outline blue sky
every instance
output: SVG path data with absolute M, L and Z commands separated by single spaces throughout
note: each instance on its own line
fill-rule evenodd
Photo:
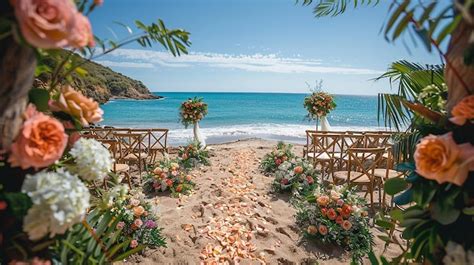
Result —
M 314 84 L 315 80 L 324 79 L 323 89 L 332 93 L 369 95 L 389 91 L 388 82 L 374 82 L 370 80 L 384 71 L 392 61 L 403 59 L 425 63 L 440 63 L 437 54 L 429 54 L 421 47 L 411 47 L 411 55 L 401 43 L 392 44 L 387 42 L 378 32 L 387 15 L 388 1 L 384 0 L 376 7 L 351 10 L 338 17 L 314 18 L 311 8 L 295 5 L 295 0 L 105 0 L 104 5 L 96 10 L 91 16 L 94 33 L 100 37 L 116 40 L 127 36 L 127 31 L 113 22 L 117 21 L 130 25 L 138 18 L 146 24 L 161 18 L 169 28 L 182 28 L 190 32 L 192 45 L 189 49 L 190 55 L 174 58 L 157 45 L 150 49 L 145 49 L 133 44 L 97 60 L 117 71 L 144 82 L 152 91 L 185 91 L 308 92 L 307 82 Z

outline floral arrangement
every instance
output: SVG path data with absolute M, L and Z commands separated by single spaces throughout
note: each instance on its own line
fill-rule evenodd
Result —
M 274 191 L 279 192 L 291 191 L 295 194 L 304 194 L 318 186 L 318 174 L 313 165 L 304 159 L 298 158 L 293 158 L 292 160 L 283 162 L 278 168 L 275 173 L 275 177 L 272 186 Z
M 205 102 L 204 103 L 202 98 L 195 97 L 187 100 L 182 103 L 180 107 L 180 114 L 181 122 L 187 127 L 192 124 L 194 124 L 198 122 L 204 118 L 207 115 L 208 111 L 208 106 Z
M 333 96 L 325 92 L 319 91 L 321 92 L 313 92 L 310 96 L 305 97 L 304 102 L 304 106 L 308 112 L 308 118 L 313 119 L 319 118 L 328 115 L 331 111 L 335 109 L 337 105 L 336 104 L 333 98 Z
M 302 228 L 305 236 L 316 239 L 325 243 L 328 242 L 333 243 L 351 251 L 353 260 L 357 262 L 371 251 L 372 245 L 372 236 L 369 229 L 368 220 L 368 213 L 363 207 L 366 203 L 364 199 L 356 195 L 355 190 L 346 185 L 342 186 L 331 186 L 325 189 L 319 187 L 315 189 L 314 194 L 308 197 L 308 202 L 299 207 L 300 208 L 296 216 L 298 225 Z
M 192 142 L 185 146 L 179 148 L 178 152 L 179 164 L 186 168 L 186 169 L 193 168 L 201 164 L 204 165 L 209 165 L 209 154 L 207 150 L 202 148 L 200 142 L 196 141 L 192 141 Z
M 266 173 L 274 173 L 278 168 L 281 164 L 294 158 L 296 156 L 295 155 L 292 151 L 293 146 L 290 144 L 284 144 L 286 143 L 280 141 L 273 149 L 271 152 L 265 155 L 261 162 L 260 168 Z
M 140 245 L 144 245 L 148 247 L 154 247 L 165 246 L 165 242 L 161 234 L 161 228 L 158 228 L 158 221 L 150 203 L 146 202 L 144 194 L 140 192 L 137 192 L 129 197 L 124 201 L 116 206 L 116 211 L 122 215 L 122 221 L 119 221 L 116 225 L 117 230 L 122 230 L 122 236 L 131 238 L 129 246 L 132 249 L 136 248 Z
M 193 176 L 189 174 L 181 167 L 177 161 L 166 158 L 164 160 L 160 161 L 153 171 L 148 173 L 145 180 L 145 190 L 149 192 L 159 191 L 163 192 L 167 190 L 171 191 L 172 195 L 183 194 L 189 193 L 193 189 L 194 185 L 192 180 Z
M 88 74 L 74 58 L 76 53 L 89 60 L 97 58 L 133 41 L 146 48 L 153 43 L 161 43 L 176 56 L 185 51 L 189 43 L 189 33 L 182 30 L 171 30 L 166 28 L 161 20 L 148 26 L 137 20 L 136 25 L 141 34 L 129 36 L 121 42 L 105 42 L 93 35 L 92 27 L 87 16 L 102 4 L 102 0 L 71 1 L 67 0 L 12 0 L 2 2 L 0 10 L 1 74 L 0 91 L 3 96 L 1 100 L 0 125 L 0 176 L 10 176 L 0 180 L 0 263 L 5 264 L 15 261 L 52 262 L 60 260 L 63 264 L 100 263 L 114 256 L 104 253 L 105 249 L 97 245 L 93 236 L 102 237 L 89 228 L 94 227 L 101 232 L 110 222 L 110 212 L 105 211 L 100 226 L 94 214 L 98 209 L 93 196 L 99 192 L 93 182 L 102 182 L 111 172 L 113 161 L 108 151 L 97 141 L 90 139 L 80 139 L 78 130 L 101 121 L 103 113 L 97 102 L 87 97 L 70 85 L 73 74 L 83 75 Z M 33 88 L 34 76 L 45 75 L 49 77 L 42 88 Z M 108 237 L 107 246 L 115 248 L 116 237 Z M 131 254 L 115 250 L 118 259 L 122 259 Z M 48 59 L 57 63 L 54 67 L 45 64 Z M 91 259 L 87 261 L 82 260 L 85 255 Z
M 418 101 L 422 103 L 424 106 L 428 107 L 432 110 L 444 113 L 446 112 L 445 108 L 447 96 L 447 87 L 445 83 L 443 83 L 439 86 L 434 84 L 429 85 L 422 89 L 422 90 L 418 95 Z

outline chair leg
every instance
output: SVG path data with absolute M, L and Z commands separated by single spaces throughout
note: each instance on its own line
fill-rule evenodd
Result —
M 124 172 L 125 176 L 126 177 L 129 188 L 130 189 L 132 189 L 131 178 L 129 173 L 128 172 Z

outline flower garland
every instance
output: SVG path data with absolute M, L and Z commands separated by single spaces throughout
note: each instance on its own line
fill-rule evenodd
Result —
M 269 153 L 265 155 L 261 162 L 260 167 L 265 173 L 273 173 L 277 170 L 280 165 L 286 161 L 293 159 L 295 155 L 292 151 L 292 147 L 294 147 L 290 144 L 286 144 L 283 142 L 278 142 L 277 146 L 273 148 L 273 150 Z
M 193 176 L 185 171 L 181 167 L 177 161 L 166 158 L 164 160 L 160 161 L 153 171 L 148 173 L 145 178 L 145 185 L 144 189 L 148 192 L 160 191 L 163 192 L 169 189 L 174 197 L 175 196 L 182 193 L 185 194 L 189 193 L 194 187 L 194 183 L 192 182 Z
M 308 112 L 308 119 L 314 119 L 326 116 L 333 110 L 337 107 L 332 95 L 322 91 L 320 92 L 313 92 L 310 96 L 305 97 L 304 102 L 304 106 Z
M 308 197 L 308 202 L 301 205 L 296 216 L 297 222 L 302 229 L 305 236 L 319 240 L 323 242 L 330 242 L 340 246 L 351 251 L 354 262 L 359 262 L 361 258 L 369 253 L 372 248 L 372 235 L 369 228 L 368 221 L 367 212 L 363 207 L 365 200 L 356 195 L 355 190 L 346 185 L 344 186 L 331 186 L 327 189 L 317 188 L 312 196 Z
M 187 100 L 182 103 L 180 107 L 180 117 L 182 124 L 186 126 L 184 127 L 188 127 L 188 126 L 196 123 L 203 119 L 207 114 L 208 112 L 208 106 L 205 102 L 204 103 L 202 98 L 195 97 Z
M 209 154 L 207 150 L 201 148 L 201 144 L 197 141 L 194 141 L 189 144 L 185 146 L 180 147 L 178 151 L 178 157 L 180 165 L 187 169 L 193 168 L 199 165 L 209 165 Z

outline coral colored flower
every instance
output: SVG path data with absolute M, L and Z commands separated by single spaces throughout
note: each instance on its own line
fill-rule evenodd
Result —
M 167 174 L 164 172 L 162 172 L 160 176 L 161 179 L 163 179 L 167 177 Z
M 137 228 L 139 228 L 143 225 L 143 221 L 140 219 L 135 219 L 133 223 Z
M 337 224 L 342 224 L 343 222 L 344 221 L 342 216 L 337 216 L 336 220 L 335 220 Z
M 140 217 L 138 216 L 144 215 L 142 214 L 146 211 L 145 210 L 142 206 L 137 206 L 133 208 L 133 210 L 134 216 Z
M 50 101 L 49 105 L 52 111 L 61 111 L 69 114 L 73 116 L 79 120 L 83 126 L 87 126 L 91 123 L 97 123 L 102 121 L 103 112 L 100 108 L 98 103 L 91 99 L 84 96 L 81 92 L 75 91 L 72 87 L 67 85 L 61 88 L 61 93 L 59 97 L 58 101 Z
M 162 169 L 160 167 L 156 167 L 153 171 L 154 174 L 156 175 L 160 175 L 162 173 Z
M 165 181 L 167 182 L 166 183 L 168 187 L 171 187 L 173 185 L 173 181 L 169 179 Z
M 352 225 L 352 223 L 350 221 L 346 220 L 345 219 L 342 223 L 342 226 L 345 231 L 346 229 L 346 231 L 351 229 Z
M 306 181 L 307 179 L 308 184 L 310 184 L 310 185 L 314 183 L 314 179 L 310 176 L 306 176 Z
M 324 225 L 320 225 L 318 231 L 319 229 L 319 233 L 322 235 L 326 235 L 328 231 L 327 227 Z
M 192 176 L 191 175 L 187 175 L 185 179 L 188 181 L 191 181 L 192 180 Z
M 327 209 L 325 208 L 321 208 L 321 214 L 324 216 L 326 216 L 327 212 Z
M 0 201 L 0 211 L 1 211 L 5 210 L 8 206 L 8 204 L 4 201 Z
M 451 112 L 452 113 L 452 117 L 450 119 L 451 122 L 460 126 L 464 125 L 467 121 L 474 119 L 474 95 L 471 95 L 464 98 L 454 106 Z
M 282 160 L 278 159 L 277 160 L 276 158 L 275 163 L 278 167 L 282 162 Z
M 138 241 L 136 240 L 132 240 L 130 243 L 130 247 L 132 248 L 136 248 L 138 245 Z
M 294 173 L 296 174 L 300 174 L 303 173 L 304 170 L 303 167 L 300 166 L 296 166 L 294 169 Z
M 24 116 L 26 119 L 14 143 L 12 144 L 10 156 L 8 160 L 12 167 L 20 167 L 23 169 L 33 167 L 37 169 L 49 166 L 61 157 L 67 144 L 68 137 L 65 133 L 63 125 L 57 120 L 49 116 L 37 111 L 34 105 L 30 104 L 27 108 Z
M 122 221 L 121 221 L 117 223 L 116 228 L 119 229 L 123 229 L 125 227 L 125 223 Z
M 282 178 L 284 179 L 281 179 L 280 183 L 283 185 L 288 185 L 289 184 L 289 180 L 286 178 Z
M 69 42 L 70 46 L 77 48 L 81 48 L 87 46 L 91 47 L 95 46 L 94 35 L 93 37 L 92 28 L 89 19 L 85 16 L 80 13 L 77 13 L 75 18 L 74 23 L 69 36 Z
M 452 139 L 452 133 L 448 133 L 441 136 L 430 135 L 422 139 L 419 144 L 417 144 L 414 156 L 416 165 L 416 172 L 425 178 L 437 181 L 440 184 L 448 182 L 460 186 L 464 183 L 468 176 L 469 171 L 474 170 L 474 147 L 469 143 L 459 145 Z
M 66 0 L 9 0 L 14 8 L 16 17 L 23 37 L 32 45 L 36 47 L 48 49 L 66 47 L 69 43 L 69 37 L 74 26 L 76 18 L 79 13 L 73 1 Z
M 344 204 L 346 205 L 343 205 L 341 213 L 344 217 L 346 217 L 350 216 L 350 215 L 352 212 L 352 207 L 350 205 Z
M 183 187 L 181 186 L 183 185 L 178 185 L 176 188 L 176 192 L 181 192 Z
M 308 226 L 307 231 L 307 233 L 313 235 L 317 234 L 318 230 L 319 229 L 315 226 L 313 225 L 309 225 L 311 226 Z
M 327 217 L 331 220 L 335 220 L 337 216 L 337 215 L 336 211 L 332 208 L 328 210 L 327 213 Z
M 329 197 L 325 195 L 321 196 L 317 198 L 317 202 L 319 205 L 324 207 L 328 205 L 329 201 Z

